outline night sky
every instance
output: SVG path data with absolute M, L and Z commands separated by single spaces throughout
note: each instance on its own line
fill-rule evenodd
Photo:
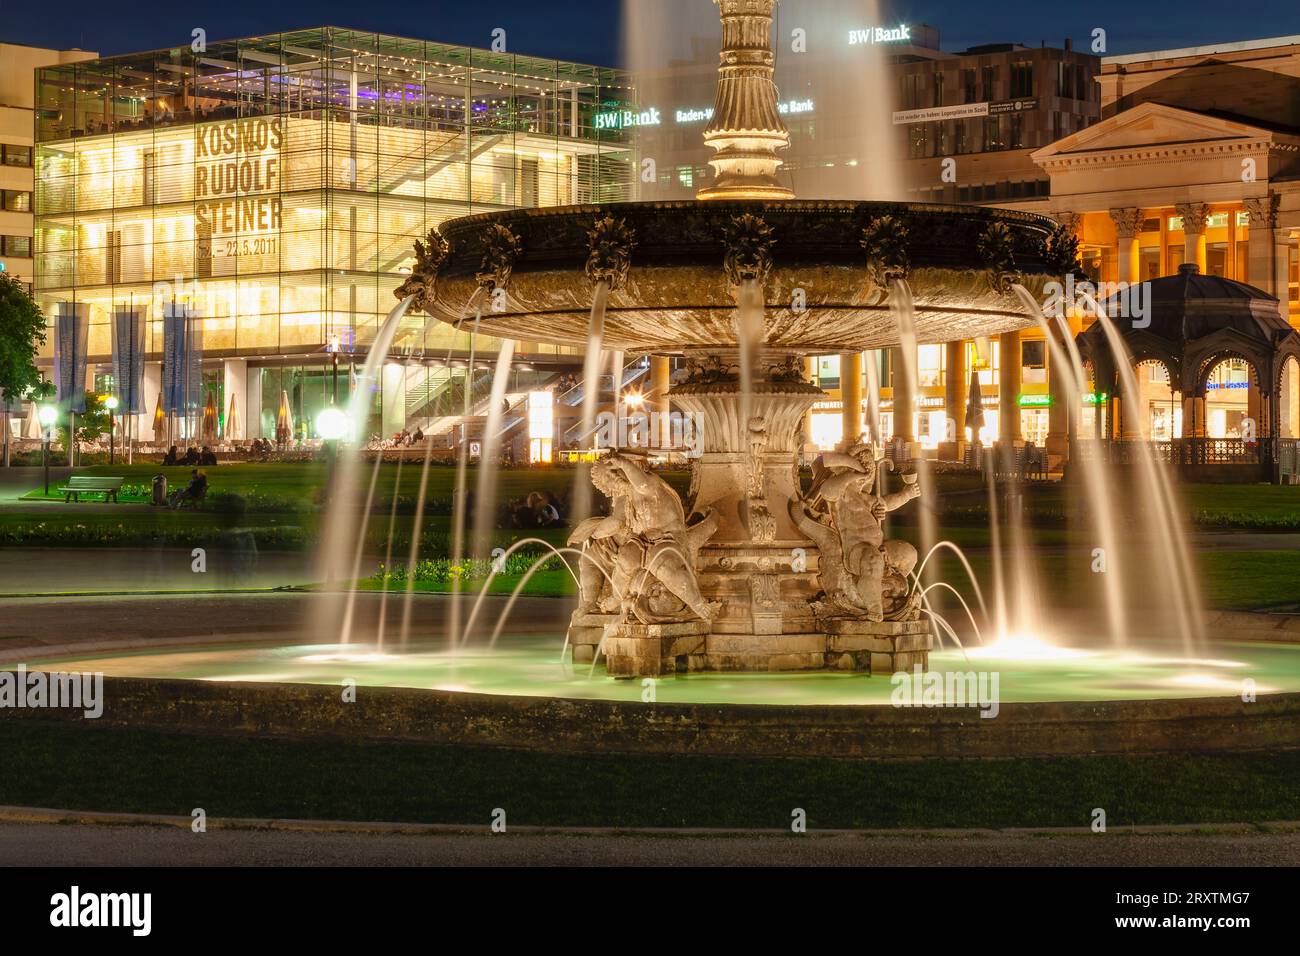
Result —
M 188 45 L 192 28 L 203 27 L 212 41 L 330 23 L 418 38 L 487 47 L 494 27 L 506 28 L 511 52 L 601 64 L 620 64 L 620 3 L 616 0 L 426 0 L 419 2 L 344 3 L 337 0 L 278 0 L 227 0 L 221 3 L 167 4 L 149 0 L 0 0 L 0 40 L 48 47 L 92 49 L 104 55 Z M 940 29 L 943 49 L 959 50 L 975 44 L 1014 41 L 1036 46 L 1043 40 L 1056 47 L 1068 36 L 1083 50 L 1094 28 L 1106 28 L 1111 54 L 1209 44 L 1221 41 L 1300 35 L 1300 3 L 1295 0 L 1252 0 L 1239 8 L 1218 0 L 1185 0 L 1175 5 L 1114 0 L 1067 4 L 1028 0 L 897 0 L 885 22 L 925 23 Z M 868 26 L 870 2 L 863 0 L 858 26 Z M 658 0 L 664 3 L 702 4 L 707 0 Z M 787 0 L 788 9 L 818 0 Z

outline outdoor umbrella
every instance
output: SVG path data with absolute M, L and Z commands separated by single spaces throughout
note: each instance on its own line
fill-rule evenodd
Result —
M 984 415 L 982 397 L 978 371 L 972 371 L 966 414 L 966 425 L 971 429 L 972 442 L 977 445 L 981 444 L 980 431 L 984 424 Z
M 35 400 L 29 403 L 27 413 L 22 430 L 23 437 L 27 439 L 39 439 L 43 438 L 41 426 L 37 414 L 38 403 Z
M 207 443 L 215 443 L 218 432 L 218 412 L 214 393 L 210 391 L 204 408 L 201 429 L 202 440 Z
M 239 433 L 239 421 L 236 403 L 236 396 L 232 394 L 226 419 L 225 426 L 225 433 L 228 438 Z
M 291 440 L 293 432 L 293 416 L 287 391 L 282 390 L 277 416 L 276 431 L 276 442 L 282 446 Z
M 160 443 L 165 440 L 166 424 L 166 416 L 163 405 L 163 396 L 160 391 L 153 420 L 153 429 L 155 442 Z

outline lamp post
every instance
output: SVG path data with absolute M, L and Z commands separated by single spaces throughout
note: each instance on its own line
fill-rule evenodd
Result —
M 116 395 L 109 394 L 105 400 L 105 406 L 109 410 L 110 418 L 110 465 L 115 464 L 115 413 L 119 405 L 119 400 Z
M 338 388 L 339 354 L 341 350 L 341 341 L 340 337 L 337 333 L 331 336 L 328 347 L 332 357 L 332 405 L 337 406 L 338 400 Z
M 49 404 L 38 407 L 38 419 L 43 431 L 42 455 L 44 474 L 44 495 L 48 497 L 49 483 L 49 458 L 51 431 L 53 425 L 57 417 L 57 409 Z

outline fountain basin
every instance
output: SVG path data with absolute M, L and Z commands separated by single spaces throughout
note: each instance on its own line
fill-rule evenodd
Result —
M 1188 662 L 1165 650 L 1077 651 L 1030 659 L 975 654 L 969 662 L 953 651 L 934 654 L 934 672 L 981 671 L 1002 675 L 997 716 L 982 718 L 978 707 L 891 707 L 894 686 L 889 677 L 823 673 L 685 677 L 656 681 L 656 701 L 643 702 L 645 688 L 559 663 L 555 638 L 516 636 L 491 655 L 471 648 L 457 658 L 428 648 L 381 655 L 362 645 L 205 646 L 32 661 L 32 667 L 105 671 L 105 711 L 95 726 L 147 727 L 179 732 L 276 734 L 296 737 L 400 740 L 574 751 L 665 752 L 735 755 L 879 758 L 1001 757 L 1235 751 L 1300 746 L 1300 647 L 1280 643 L 1218 644 L 1205 659 Z M 80 720 L 74 711 L 10 710 L 5 717 Z M 360 686 L 355 703 L 342 703 L 339 686 L 349 676 Z M 1239 682 L 1248 676 L 1258 681 L 1258 700 L 1243 702 Z
M 763 202 L 690 202 L 628 203 L 520 210 L 459 218 L 441 227 L 450 252 L 438 272 L 431 310 L 443 322 L 462 322 L 465 304 L 479 286 L 483 234 L 495 224 L 508 227 L 522 248 L 501 299 L 483 312 L 479 329 L 495 336 L 586 347 L 595 286 L 585 271 L 589 251 L 588 230 L 604 215 L 625 222 L 635 235 L 630 268 L 624 285 L 611 291 L 604 318 L 604 348 L 664 354 L 737 348 L 735 292 L 722 267 L 725 229 L 734 218 L 748 214 L 761 217 L 773 231 L 772 268 L 765 281 L 764 348 L 801 353 L 867 350 L 898 344 L 898 332 L 886 302 L 886 291 L 868 281 L 862 231 L 874 220 L 888 216 L 905 226 L 918 339 L 928 343 L 994 335 L 1030 327 L 1034 322 L 1015 297 L 998 292 L 978 251 L 980 237 L 996 222 L 1010 230 L 1018 279 L 1035 295 L 1053 277 L 1042 248 L 1057 223 L 1047 217 L 1015 211 L 933 204 L 786 200 Z M 803 290 L 807 308 L 795 308 L 796 290 Z

